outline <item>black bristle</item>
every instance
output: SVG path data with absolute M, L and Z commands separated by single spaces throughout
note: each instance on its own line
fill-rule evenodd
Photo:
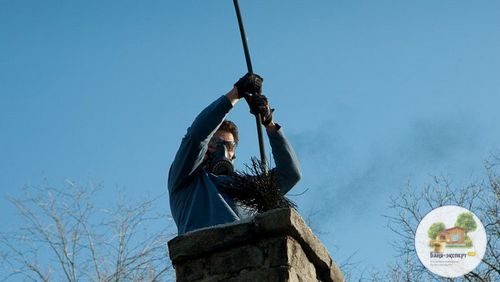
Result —
M 246 208 L 259 212 L 259 213 L 278 208 L 293 208 L 297 207 L 294 203 L 281 194 L 277 181 L 274 169 L 266 173 L 266 167 L 257 159 L 252 157 L 250 165 L 245 165 L 245 171 L 239 171 L 235 172 L 233 181 L 222 185 L 224 192 L 241 204 Z

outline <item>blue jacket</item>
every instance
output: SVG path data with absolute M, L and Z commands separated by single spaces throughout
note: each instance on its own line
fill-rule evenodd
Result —
M 169 170 L 168 183 L 171 213 L 177 225 L 179 235 L 200 228 L 227 223 L 242 219 L 245 215 L 234 200 L 220 191 L 220 183 L 224 181 L 231 181 L 231 176 L 217 176 L 206 171 L 201 167 L 208 145 L 209 141 L 232 107 L 228 98 L 224 95 L 212 103 L 200 113 L 189 128 L 181 143 L 174 160 Z M 282 194 L 287 193 L 299 180 L 301 176 L 298 160 L 292 148 L 286 139 L 281 128 L 274 132 L 268 132 L 272 153 L 276 164 L 275 173 Z

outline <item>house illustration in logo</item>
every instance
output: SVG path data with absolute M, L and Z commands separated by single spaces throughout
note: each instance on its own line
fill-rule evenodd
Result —
M 455 226 L 447 229 L 443 222 L 434 222 L 429 228 L 427 233 L 430 239 L 429 243 L 429 247 L 433 248 L 435 253 L 442 253 L 444 248 L 470 248 L 474 245 L 471 239 L 468 235 L 468 232 L 474 231 L 477 227 L 477 225 L 473 217 L 472 213 L 468 212 L 463 213 L 459 214 L 455 223 Z
M 465 245 L 465 231 L 463 228 L 459 227 L 453 227 L 442 231 L 438 233 L 436 240 L 436 241 L 445 243 L 448 245 Z

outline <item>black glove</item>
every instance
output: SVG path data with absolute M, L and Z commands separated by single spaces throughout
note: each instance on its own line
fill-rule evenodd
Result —
M 265 126 L 269 125 L 273 120 L 272 115 L 275 110 L 276 109 L 271 109 L 268 101 L 266 96 L 265 96 L 261 94 L 259 95 L 255 94 L 251 94 L 246 97 L 245 98 L 250 108 L 250 112 L 255 115 L 260 114 L 262 123 Z
M 247 73 L 237 81 L 234 85 L 237 88 L 238 92 L 238 98 L 246 97 L 249 94 L 261 94 L 262 90 L 262 86 L 263 78 L 257 74 L 253 74 Z

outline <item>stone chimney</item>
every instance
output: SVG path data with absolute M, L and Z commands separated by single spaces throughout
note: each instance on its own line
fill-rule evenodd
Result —
M 177 237 L 168 242 L 169 254 L 175 268 L 178 282 L 253 281 L 261 282 L 270 281 L 276 282 L 285 281 L 333 281 L 337 282 L 344 281 L 342 273 L 330 257 L 326 249 L 294 209 L 276 209 L 255 216 L 247 220 L 236 222 L 232 224 L 220 225 L 191 232 Z

